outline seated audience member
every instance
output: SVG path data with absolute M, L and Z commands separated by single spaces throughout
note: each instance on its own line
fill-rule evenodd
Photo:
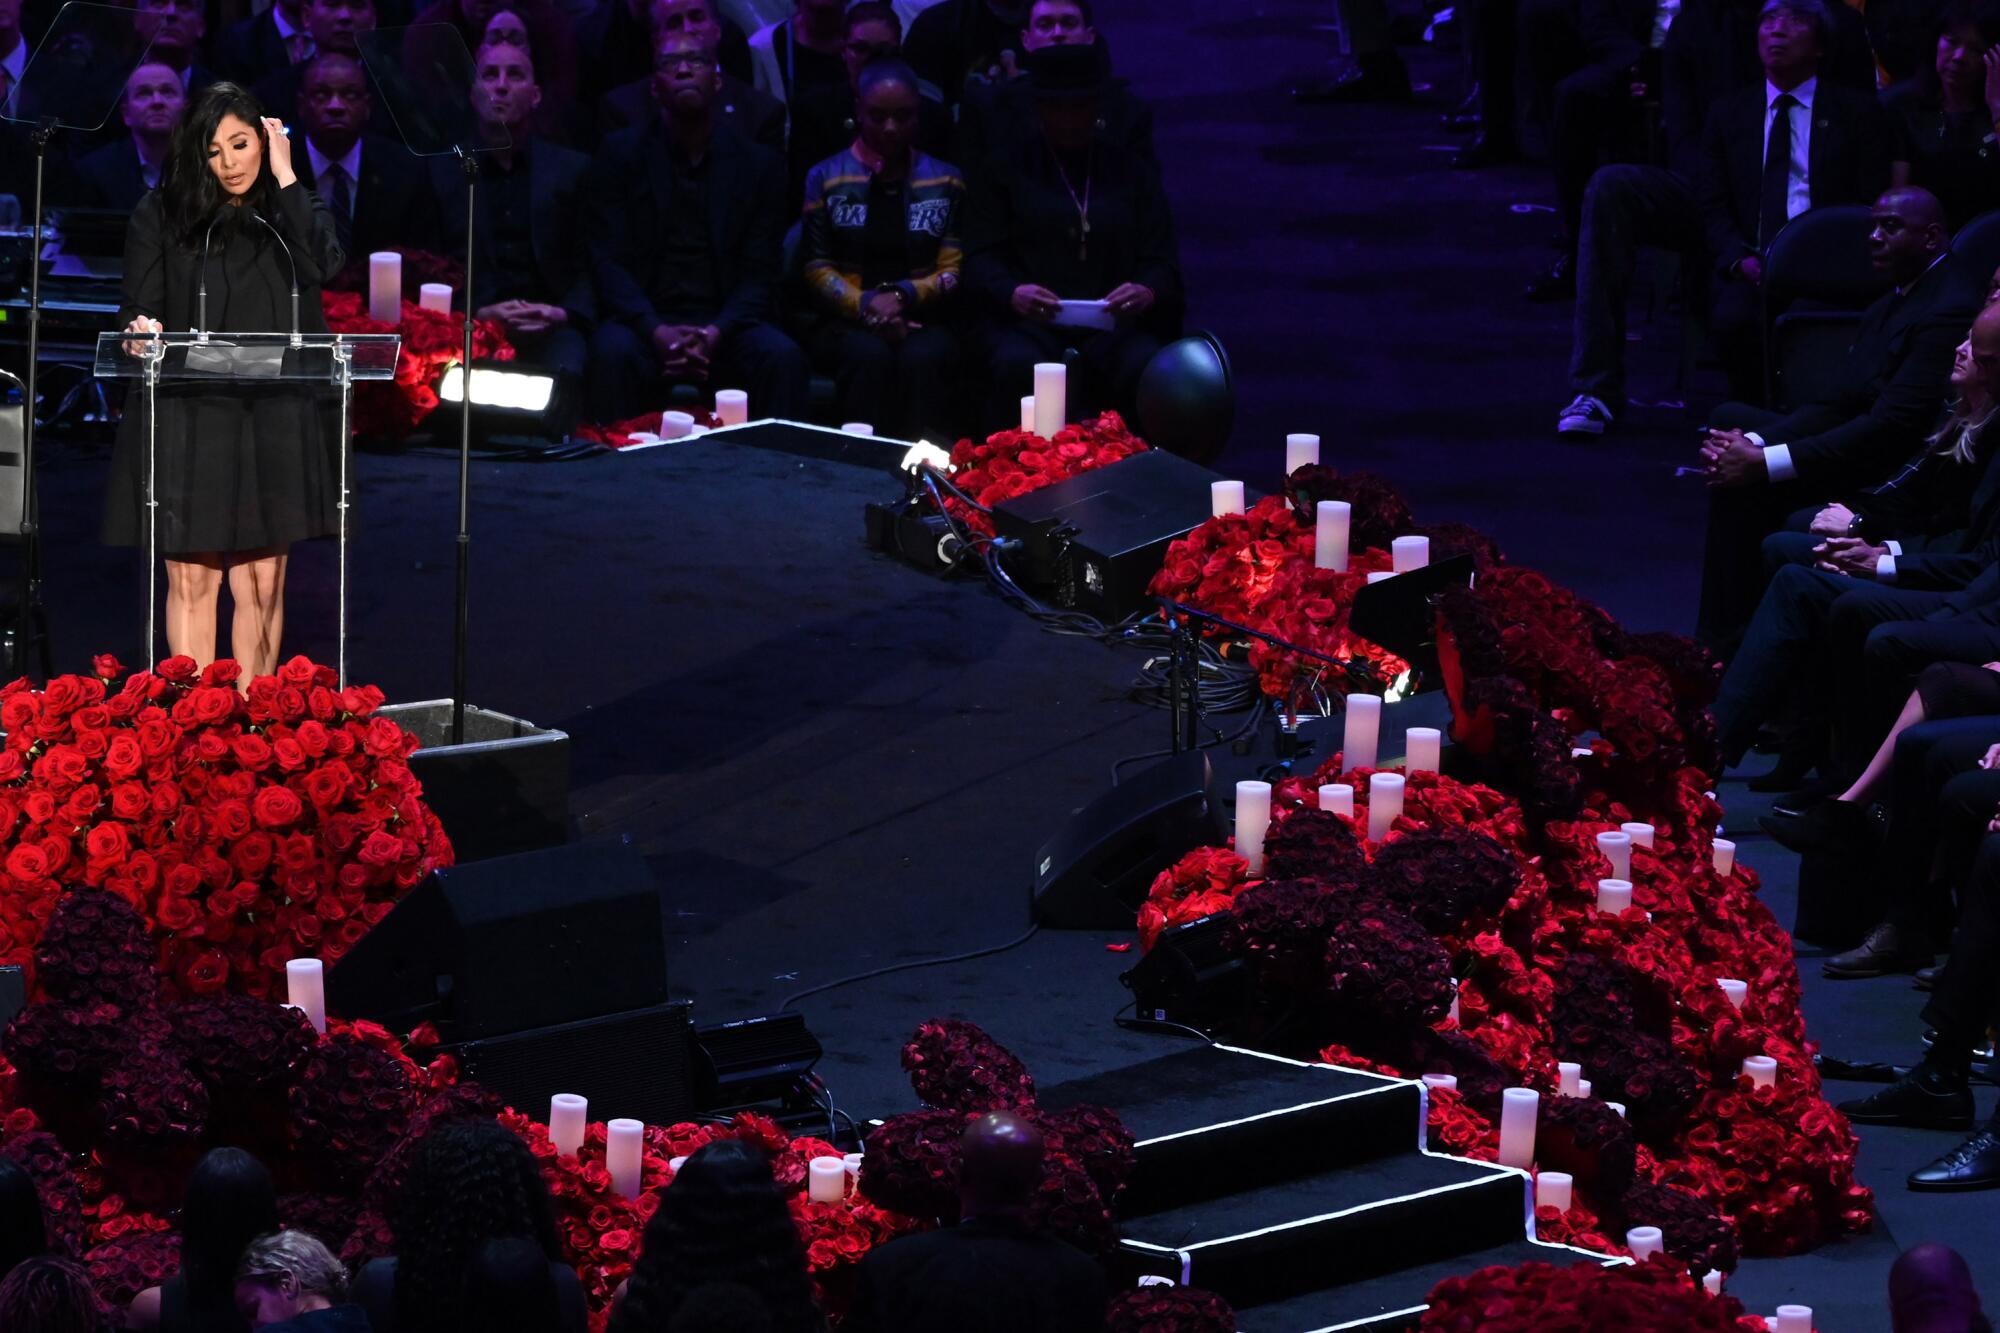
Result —
M 0 1283 L 0 1329 L 25 1333 L 104 1333 L 117 1326 L 115 1315 L 97 1295 L 89 1274 L 77 1264 L 49 1256 L 25 1260 Z
M 348 1273 L 337 1258 L 321 1242 L 303 1231 L 287 1230 L 260 1237 L 250 1244 L 238 1265 L 235 1278 L 235 1304 L 253 1329 L 284 1333 L 370 1333 L 366 1315 L 360 1306 L 348 1302 Z
M 179 1274 L 160 1285 L 138 1292 L 127 1313 L 127 1328 L 156 1329 L 163 1333 L 246 1333 L 250 1326 L 235 1303 L 234 1278 L 241 1256 L 253 1240 L 278 1229 L 276 1193 L 270 1173 L 258 1159 L 238 1148 L 216 1148 L 204 1156 L 190 1175 L 178 1219 L 181 1267 Z
M 1101 1328 L 1106 1295 L 1104 1276 L 1097 1262 L 1060 1241 L 1031 1231 L 1024 1217 L 1041 1180 L 1044 1155 L 1043 1135 L 1032 1124 L 1002 1111 L 976 1119 L 963 1133 L 959 1179 L 960 1217 L 958 1225 L 896 1239 L 870 1252 L 858 1267 L 855 1293 L 846 1327 L 861 1333 L 927 1333 L 947 1329 L 962 1333 L 1004 1333 L 1031 1328 L 1043 1333 L 1092 1333 Z
M 446 25 L 456 29 L 468 50 L 475 52 L 493 44 L 510 44 L 527 48 L 542 92 L 541 102 L 531 123 L 536 136 L 566 142 L 587 140 L 588 127 L 577 94 L 577 53 L 568 18 L 549 0 L 435 0 L 415 18 L 404 48 L 419 61 L 427 60 L 427 46 L 438 40 L 436 32 L 426 33 L 422 25 Z
M 481 1246 L 467 1270 L 458 1327 L 471 1333 L 560 1333 L 563 1327 L 560 1295 L 547 1258 L 538 1243 L 520 1236 L 491 1240 Z
M 1883 95 L 1893 132 L 1894 181 L 1927 189 L 1941 200 L 1949 225 L 1955 230 L 1974 216 L 2000 207 L 2000 150 L 1994 144 L 1994 124 L 2000 120 L 2000 79 L 1989 80 L 1988 52 L 2000 43 L 2000 3 L 1995 0 L 1955 0 L 1936 39 L 1933 66 Z
M 487 1242 L 498 1239 L 524 1238 L 541 1251 L 557 1292 L 560 1318 L 557 1333 L 586 1333 L 587 1313 L 582 1287 L 574 1268 L 565 1261 L 547 1186 L 533 1155 L 521 1138 L 491 1118 L 449 1119 L 431 1128 L 416 1146 L 400 1197 L 392 1205 L 390 1224 L 396 1240 L 395 1256 L 368 1262 L 354 1284 L 353 1297 L 367 1312 L 372 1333 L 428 1333 L 472 1327 L 461 1320 L 469 1273 Z
M 1992 444 L 1986 439 L 2000 394 L 2000 305 L 1981 312 L 1956 357 L 1951 383 L 1960 397 L 1944 428 L 1932 437 L 1931 448 L 1954 463 L 1959 488 L 1971 495 L 1966 526 L 1951 551 L 1892 553 L 1886 544 L 1858 536 L 1825 537 L 1817 547 L 1817 565 L 1787 564 L 1775 571 L 1722 682 L 1714 709 L 1719 749 L 1726 763 L 1740 763 L 1760 724 L 1770 719 L 1781 703 L 1816 694 L 1817 662 L 1838 673 L 1856 664 L 1829 654 L 1825 637 L 1837 600 L 1874 582 L 1894 590 L 1889 604 L 1905 603 L 1910 620 L 1939 609 L 1948 593 L 1968 588 L 2000 554 L 2000 468 L 1991 466 Z
M 1872 261 L 1892 286 L 1864 312 L 1844 360 L 1838 399 L 1806 404 L 1783 414 L 1738 403 L 1724 404 L 1709 415 L 1710 429 L 1701 452 L 1711 492 L 1697 637 L 1725 655 L 1734 646 L 1761 590 L 1759 546 L 1785 515 L 1810 502 L 1842 499 L 1889 476 L 1910 446 L 1932 423 L 1944 397 L 1956 347 L 1978 303 L 1975 288 L 1950 260 L 1948 232 L 1937 199 L 1920 189 L 1889 190 L 1876 201 L 1869 243 Z
M 1012 142 L 992 159 L 986 180 L 968 196 L 967 282 L 987 308 L 991 396 L 988 429 L 1003 429 L 1019 423 L 1018 400 L 1032 383 L 1032 366 L 1077 351 L 1077 370 L 1070 383 L 1075 416 L 1110 407 L 1129 412 L 1138 379 L 1165 339 L 1178 332 L 1181 280 L 1170 207 L 1155 163 L 1109 142 L 1096 129 L 1098 103 L 1107 84 L 1101 49 L 1066 45 L 1033 52 L 1029 58 L 1042 134 Z M 1102 301 L 1114 327 L 1100 331 L 1057 322 L 1064 301 Z
M 593 10 L 576 25 L 576 42 L 583 65 L 582 94 L 594 101 L 616 88 L 650 79 L 655 45 L 662 34 L 683 31 L 704 35 L 707 26 L 691 22 L 691 10 L 670 0 L 598 0 Z M 744 30 L 726 14 L 719 12 L 721 0 L 711 0 L 706 12 L 719 31 L 709 38 L 717 47 L 721 68 L 737 83 L 754 84 L 755 72 Z
M 206 30 L 206 11 L 202 0 L 134 0 L 138 18 L 135 25 L 142 38 L 151 36 L 147 59 L 169 66 L 180 77 L 185 94 L 191 95 L 215 80 L 215 75 L 200 63 L 202 40 Z
M 186 100 L 179 75 L 168 65 L 146 61 L 131 73 L 120 106 L 120 116 L 130 135 L 89 152 L 77 162 L 75 170 L 81 199 L 87 206 L 130 211 L 148 191 L 158 187 L 172 131 Z
M 997 80 L 976 80 L 968 83 L 959 111 L 958 135 L 953 150 L 970 171 L 984 163 L 1004 136 L 1040 137 L 1032 80 L 1022 77 Z M 1033 0 L 1020 38 L 1025 60 L 1034 52 L 1056 46 L 1100 46 L 1089 0 Z M 1125 150 L 1154 158 L 1152 108 L 1119 80 L 1106 86 L 1098 105 L 1102 134 Z
M 659 1206 L 647 1224 L 625 1297 L 612 1317 L 609 1333 L 665 1333 L 697 1292 L 716 1284 L 740 1285 L 762 1299 L 776 1333 L 819 1333 L 826 1325 L 814 1299 L 802 1243 L 771 1174 L 769 1159 L 759 1148 L 740 1140 L 726 1139 L 706 1145 L 687 1158 L 659 1200 Z
M 715 116 L 741 136 L 778 151 L 786 149 L 787 107 L 734 72 L 724 57 Z M 720 47 L 724 28 L 716 16 L 715 0 L 656 0 L 653 11 L 656 22 L 651 44 L 654 51 L 668 37 L 687 36 L 700 45 Z M 598 102 L 597 121 L 601 134 L 650 121 L 661 114 L 654 92 L 654 80 L 650 71 L 606 93 Z
M 1938 1243 L 1921 1243 L 1902 1253 L 1890 1269 L 1888 1294 L 1892 1333 L 1992 1333 L 1992 1326 L 1983 1309 L 1966 1260 L 1953 1249 Z
M 852 146 L 860 129 L 856 110 L 862 71 L 875 62 L 900 58 L 902 26 L 893 6 L 884 0 L 861 0 L 848 11 L 842 55 L 850 81 L 837 87 L 818 87 L 802 93 L 792 104 L 790 116 L 791 197 L 795 203 L 803 199 L 806 177 L 814 167 Z M 940 100 L 913 75 L 918 100 L 915 146 L 934 157 L 944 155 L 951 132 L 951 116 Z
M 776 1321 L 767 1301 L 754 1290 L 739 1283 L 709 1282 L 693 1288 L 680 1303 L 679 1308 L 665 1326 L 667 1333 L 775 1333 Z
M 1713 108 L 1704 135 L 1697 199 L 1715 279 L 1711 302 L 1712 336 L 1738 399 L 1757 402 L 1763 397 L 1763 262 L 1771 243 L 1788 220 L 1812 207 L 1869 202 L 1887 184 L 1890 152 L 1886 122 L 1875 98 L 1818 78 L 1830 23 L 1821 0 L 1766 0 L 1758 36 L 1766 83 L 1760 91 L 1740 93 Z
M 299 122 L 307 151 L 293 156 L 296 175 L 329 207 L 345 255 L 358 256 L 398 246 L 433 251 L 439 249 L 441 225 L 426 166 L 400 141 L 367 133 L 373 118 L 372 98 L 364 69 L 353 57 L 331 52 L 307 62 L 300 91 Z
M 375 30 L 378 25 L 377 0 L 306 0 L 306 22 L 318 55 L 339 54 L 361 62 L 359 35 Z M 292 64 L 268 74 L 251 89 L 267 113 L 290 124 L 298 119 L 298 103 L 305 72 L 304 64 Z
M 528 126 L 541 98 L 530 57 L 522 47 L 502 43 L 482 48 L 475 59 L 474 107 L 491 141 L 507 140 L 509 147 L 480 154 L 475 224 L 477 252 L 471 301 L 479 316 L 501 323 L 523 360 L 555 368 L 577 382 L 585 375 L 595 303 L 584 252 L 583 191 L 589 163 L 582 154 L 532 136 Z M 455 157 L 431 159 L 431 185 L 439 204 L 445 253 L 464 260 L 465 178 Z
M 277 0 L 272 5 L 226 27 L 213 44 L 212 54 L 218 76 L 249 88 L 266 75 L 288 65 L 301 64 L 315 53 L 315 44 L 305 22 L 305 0 Z
M 870 64 L 859 77 L 859 136 L 850 147 L 815 166 L 807 182 L 802 242 L 806 278 L 826 319 L 812 340 L 814 360 L 837 379 L 842 419 L 870 422 L 880 434 L 909 439 L 957 439 L 952 403 L 958 398 L 958 341 L 950 325 L 960 268 L 959 226 L 965 190 L 957 169 L 916 150 L 913 142 L 920 113 L 916 74 L 904 62 L 891 59 Z
M 593 164 L 590 188 L 592 252 L 602 316 L 592 348 L 593 397 L 601 420 L 621 420 L 664 402 L 674 385 L 745 389 L 755 416 L 800 418 L 806 406 L 808 371 L 804 352 L 772 323 L 783 248 L 785 168 L 782 156 L 742 138 L 713 115 L 719 87 L 714 48 L 684 36 L 667 38 L 656 61 L 655 88 L 662 116 L 610 136 Z
M 1027 5 L 1021 0 L 941 0 L 921 11 L 909 25 L 903 54 L 921 78 L 938 91 L 948 107 L 958 107 L 970 79 L 1002 80 L 1023 55 L 1022 30 L 1027 17 Z
M 40 1198 L 32 1179 L 22 1167 L 10 1160 L 0 1158 L 0 1279 L 24 1261 L 45 1254 L 47 1247 L 47 1234 Z
M 790 106 L 795 99 L 819 88 L 840 88 L 848 85 L 849 75 L 841 56 L 846 32 L 845 14 L 846 0 L 795 0 L 796 9 L 792 17 L 776 21 L 755 32 L 749 40 L 755 87 Z

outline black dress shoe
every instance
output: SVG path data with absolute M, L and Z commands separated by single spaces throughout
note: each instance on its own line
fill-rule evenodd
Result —
M 1484 129 L 1473 141 L 1454 155 L 1450 163 L 1454 169 L 1471 170 L 1506 164 L 1519 160 L 1519 153 L 1507 137 Z
M 1974 1104 L 1965 1073 L 1946 1074 L 1928 1065 L 1920 1065 L 1891 1085 L 1866 1097 L 1837 1104 L 1837 1108 L 1853 1123 L 1958 1130 L 1969 1128 L 1973 1123 Z
M 1332 79 L 1300 85 L 1293 89 L 1294 101 L 1306 104 L 1400 101 L 1409 101 L 1413 94 L 1406 66 L 1398 55 L 1391 51 L 1358 55 L 1351 67 Z
M 1575 262 L 1573 254 L 1566 251 L 1557 257 L 1547 272 L 1538 275 L 1527 284 L 1523 294 L 1530 302 L 1551 303 L 1574 298 L 1576 292 L 1575 281 Z
M 1897 973 L 1914 972 L 1935 962 L 1935 955 L 1926 941 L 1911 938 L 1906 932 L 1891 922 L 1884 922 L 1871 929 L 1862 943 L 1854 949 L 1829 957 L 1823 965 L 1823 975 L 1830 979 L 1864 979 Z
M 1476 111 L 1467 113 L 1463 112 L 1446 113 L 1441 118 L 1443 128 L 1452 133 L 1469 133 L 1481 130 L 1483 123 L 1483 116 Z
M 1775 798 L 1772 803 L 1772 812 L 1793 815 L 1803 815 L 1816 806 L 1831 800 L 1846 790 L 1849 784 L 1836 777 L 1827 776 L 1807 781 Z
M 1974 1191 L 2000 1186 L 2000 1139 L 1991 1124 L 1933 1163 L 1911 1174 L 1907 1184 L 1912 1191 L 1931 1192 Z
M 1913 974 L 1913 989 L 1924 992 L 1930 992 L 1934 990 L 1936 982 L 1942 970 L 1943 964 L 1920 968 Z
M 1857 802 L 1826 800 L 1813 805 L 1801 813 L 1774 809 L 1773 813 L 1758 818 L 1760 828 L 1787 849 L 1799 854 L 1824 851 L 1863 856 L 1867 855 L 1870 827 L 1867 808 Z
M 1811 755 L 1796 747 L 1789 747 L 1780 751 L 1778 762 L 1769 770 L 1747 780 L 1746 789 L 1755 792 L 1788 792 L 1806 785 L 1816 761 Z

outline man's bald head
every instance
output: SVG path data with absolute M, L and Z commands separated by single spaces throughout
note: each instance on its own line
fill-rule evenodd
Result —
M 1006 1112 L 993 1112 L 970 1123 L 961 1138 L 960 1190 L 962 1215 L 966 1217 L 1023 1210 L 1040 1184 L 1045 1148 L 1042 1134 L 1032 1123 Z
M 1889 1277 L 1889 1295 L 1894 1333 L 1943 1333 L 1975 1327 L 1973 1320 L 1984 1313 L 1966 1261 L 1955 1250 L 1938 1243 L 1923 1243 L 1905 1252 L 1893 1263 Z
M 1872 262 L 1894 285 L 1903 286 L 1915 279 L 1949 248 L 1950 234 L 1942 206 L 1932 193 L 1917 187 L 1897 187 L 1880 195 L 1872 208 L 1869 242 Z

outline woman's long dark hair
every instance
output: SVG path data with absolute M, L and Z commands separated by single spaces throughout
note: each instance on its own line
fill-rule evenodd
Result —
M 268 166 L 269 149 L 261 122 L 264 111 L 257 99 L 241 86 L 227 81 L 210 84 L 192 98 L 173 130 L 161 178 L 161 194 L 168 234 L 184 246 L 197 247 L 229 196 L 209 165 L 209 146 L 223 117 L 233 114 L 250 127 L 265 152 L 258 175 L 244 198 L 268 218 L 275 214 L 278 190 Z M 251 224 L 234 209 L 218 230 Z
M 43 1255 L 47 1248 L 46 1228 L 40 1198 L 30 1175 L 12 1160 L 0 1159 L 0 1280 L 22 1261 Z
M 673 1316 L 694 1288 L 712 1283 L 737 1283 L 759 1294 L 771 1312 L 777 1333 L 807 1333 L 825 1326 L 812 1295 L 803 1243 L 772 1177 L 768 1159 L 757 1147 L 731 1138 L 706 1145 L 689 1157 L 662 1196 L 646 1230 L 625 1299 L 610 1324 L 610 1333 L 667 1333 Z
M 460 1319 L 463 1328 L 481 1333 L 561 1333 L 560 1301 L 548 1258 L 537 1242 L 520 1236 L 489 1241 L 478 1249 L 466 1272 Z
M 225 1147 L 208 1152 L 191 1172 L 179 1218 L 181 1242 L 181 1273 L 193 1309 L 233 1309 L 234 1273 L 244 1251 L 254 1239 L 279 1229 L 275 1186 L 268 1170 L 255 1156 L 239 1148 Z
M 547 1187 L 530 1149 L 517 1135 L 492 1119 L 457 1119 L 438 1124 L 417 1145 L 401 1196 L 395 1203 L 392 1217 L 397 1263 L 394 1292 L 398 1326 L 413 1333 L 449 1333 L 461 1327 L 461 1303 L 468 1270 L 488 1240 L 516 1237 L 532 1241 L 549 1261 L 563 1257 Z

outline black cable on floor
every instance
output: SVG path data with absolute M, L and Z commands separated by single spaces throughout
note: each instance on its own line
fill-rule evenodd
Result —
M 1020 935 L 1004 943 L 958 954 L 904 962 L 845 977 L 803 990 L 785 998 L 779 1007 L 779 1013 L 787 1010 L 800 1000 L 849 985 L 901 972 L 969 961 L 1009 951 L 1025 943 L 1041 930 L 1038 922 Z

